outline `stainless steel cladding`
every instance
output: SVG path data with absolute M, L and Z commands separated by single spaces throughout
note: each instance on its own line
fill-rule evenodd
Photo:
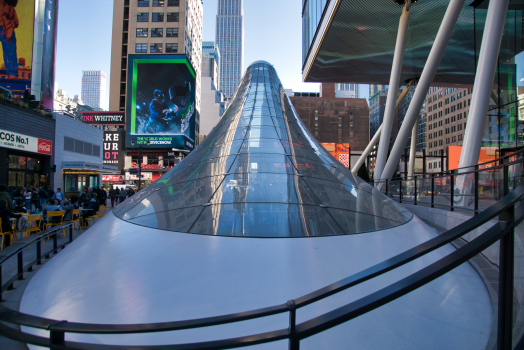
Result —
M 205 140 L 176 168 L 113 210 L 116 216 L 131 223 L 171 231 L 210 235 L 264 237 L 299 237 L 353 234 L 380 230 L 404 224 L 411 219 L 412 215 L 356 176 L 331 156 L 309 132 L 300 119 L 286 94 L 273 66 L 265 61 L 257 61 L 248 67 L 227 111 Z

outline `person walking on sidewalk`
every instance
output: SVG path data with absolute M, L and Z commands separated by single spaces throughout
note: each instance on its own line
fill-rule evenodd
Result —
M 57 192 L 53 195 L 52 199 L 58 199 L 59 201 L 60 202 L 64 200 L 65 198 L 64 194 L 63 193 L 62 191 L 61 193 L 61 188 L 57 188 Z
M 115 199 L 117 195 L 116 190 L 112 187 L 109 191 L 109 197 L 111 201 L 111 205 L 112 209 L 114 207 Z

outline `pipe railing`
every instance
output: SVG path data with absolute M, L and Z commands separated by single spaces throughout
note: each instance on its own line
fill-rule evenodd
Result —
M 479 164 L 474 167 L 463 168 L 439 173 L 420 174 L 407 178 L 377 181 L 373 182 L 384 194 L 401 203 L 419 205 L 427 205 L 433 207 L 446 208 L 452 211 L 459 210 L 468 211 L 477 214 L 500 199 L 512 189 L 518 186 L 524 176 L 524 149 L 489 162 Z
M 51 319 L 25 314 L 0 305 L 0 321 L 11 325 L 35 328 L 49 331 L 49 336 L 45 337 L 29 334 L 0 323 L 0 334 L 20 342 L 57 349 L 216 349 L 234 348 L 288 339 L 290 349 L 299 349 L 301 340 L 348 321 L 375 309 L 403 296 L 445 274 L 473 257 L 500 240 L 499 269 L 498 333 L 497 340 L 499 349 L 511 349 L 512 339 L 513 296 L 514 230 L 524 219 L 524 206 L 518 206 L 524 195 L 524 183 L 501 199 L 482 213 L 432 239 L 389 259 L 311 293 L 285 303 L 256 310 L 213 317 L 170 322 L 139 324 L 90 324 Z M 246 336 L 197 343 L 150 346 L 128 346 L 89 344 L 65 340 L 65 333 L 98 334 L 130 334 L 174 331 L 234 323 L 288 312 L 289 318 L 289 328 Z M 353 302 L 302 323 L 296 324 L 296 310 L 369 280 L 410 262 L 435 250 L 472 231 L 498 216 L 500 220 L 485 232 L 453 253 L 403 279 Z M 28 246 L 50 235 L 56 235 L 60 227 L 53 232 L 48 232 L 10 253 L 9 257 L 16 255 Z M 1 265 L 8 257 L 0 260 Z

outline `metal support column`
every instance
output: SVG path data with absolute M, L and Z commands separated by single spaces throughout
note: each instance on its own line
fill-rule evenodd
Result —
M 390 140 L 395 108 L 394 108 L 400 81 L 400 76 L 402 68 L 408 28 L 411 5 L 411 0 L 406 0 L 403 7 L 402 14 L 400 18 L 394 55 L 391 71 L 389 86 L 386 102 L 383 122 L 382 124 L 383 128 L 382 137 L 380 137 L 376 162 L 374 179 L 377 180 L 381 179 L 383 170 L 386 163 Z
M 480 52 L 471 100 L 471 104 L 459 163 L 459 169 L 472 166 L 478 163 L 483 133 L 494 79 L 495 69 L 497 65 L 504 25 L 509 3 L 509 0 L 498 0 L 496 1 L 491 1 L 490 0 L 483 34 Z
M 351 171 L 356 174 L 364 162 L 371 152 L 374 146 L 376 145 L 380 138 L 383 126 L 383 123 L 376 132 L 372 139 L 366 147 L 362 154 L 357 161 Z M 405 88 L 397 99 L 394 112 L 396 112 L 406 97 L 410 89 L 414 84 L 412 80 Z M 368 169 L 369 167 L 369 159 L 368 161 Z
M 462 10 L 465 0 L 451 0 L 449 4 L 431 50 L 418 83 L 410 105 L 398 134 L 396 140 L 384 169 L 381 175 L 381 179 L 391 179 L 408 140 L 414 124 L 420 113 L 421 108 L 437 70 L 458 18 Z
M 417 139 L 419 122 L 419 118 L 417 118 L 414 126 L 412 130 L 411 140 L 410 153 L 408 169 L 408 178 L 410 178 L 414 176 L 414 172 L 416 153 Z

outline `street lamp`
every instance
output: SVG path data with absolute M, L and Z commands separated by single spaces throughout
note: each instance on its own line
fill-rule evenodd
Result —
M 142 153 L 142 145 L 139 145 L 139 175 L 138 173 L 139 180 L 139 184 L 138 191 L 142 190 L 141 189 L 141 183 L 142 173 L 141 175 L 142 161 L 143 158 Z M 148 146 L 150 145 L 150 141 L 148 139 L 146 145 Z M 134 146 L 134 141 L 131 141 L 131 145 Z

